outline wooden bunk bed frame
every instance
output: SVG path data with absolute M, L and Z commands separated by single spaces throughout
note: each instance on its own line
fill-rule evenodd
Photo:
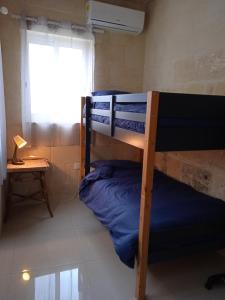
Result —
M 196 130 L 193 128 L 166 128 L 162 129 L 158 128 L 158 118 L 161 116 L 167 117 L 172 116 L 183 118 L 189 117 L 206 118 L 225 120 L 225 96 L 219 96 L 198 95 L 169 93 L 162 93 L 155 91 L 141 94 L 132 94 L 99 96 L 89 97 L 82 97 L 81 102 L 80 146 L 80 179 L 90 172 L 91 130 L 104 134 L 139 148 L 143 150 L 143 162 L 140 213 L 139 234 L 137 264 L 136 287 L 136 300 L 143 300 L 145 296 L 148 262 L 148 254 L 150 227 L 150 212 L 152 201 L 152 195 L 155 153 L 157 151 L 204 150 L 221 149 L 225 149 L 225 137 L 224 139 L 225 128 L 213 128 L 209 130 L 203 127 Z M 145 133 L 143 134 L 113 126 L 115 118 L 119 118 L 134 121 L 145 122 Z M 126 103 L 139 102 L 147 103 L 147 109 L 146 114 L 139 113 L 115 111 L 114 107 L 116 103 Z M 96 109 L 92 108 L 92 102 L 110 102 L 110 110 Z M 104 124 L 91 120 L 91 114 L 109 117 L 109 124 Z M 86 118 L 84 118 L 83 113 L 84 105 L 86 112 Z M 184 137 L 182 139 L 176 138 L 177 134 Z

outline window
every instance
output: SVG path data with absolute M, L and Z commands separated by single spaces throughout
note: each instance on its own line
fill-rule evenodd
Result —
M 74 124 L 79 122 L 80 118 L 80 96 L 90 94 L 92 79 L 92 65 L 90 61 L 90 56 L 91 44 L 89 40 L 74 38 L 64 36 L 50 35 L 45 36 L 41 33 L 28 31 L 29 51 L 29 63 L 30 85 L 31 109 L 31 121 L 35 123 L 66 124 Z
M 78 135 L 74 132 L 75 126 L 74 125 L 80 122 L 80 102 L 81 96 L 90 95 L 93 85 L 94 40 L 91 33 L 84 31 L 73 30 L 70 25 L 64 28 L 57 26 L 49 26 L 47 20 L 41 20 L 43 24 L 30 24 L 28 30 L 26 22 L 22 22 L 21 33 L 21 81 L 22 103 L 22 113 L 23 133 L 24 137 L 30 144 L 35 145 L 55 146 L 76 144 Z

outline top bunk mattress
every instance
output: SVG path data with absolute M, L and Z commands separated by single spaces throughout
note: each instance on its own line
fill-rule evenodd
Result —
M 209 118 L 211 119 L 194 117 L 195 118 L 174 117 L 168 118 L 170 117 L 162 117 L 158 119 L 158 128 L 170 128 L 168 127 L 177 128 L 225 128 L 225 119 Z M 131 120 L 121 119 L 115 118 L 114 126 L 125 129 L 140 133 L 145 133 L 145 123 Z M 116 102 L 114 109 L 116 111 L 124 112 L 139 113 L 146 114 L 146 109 L 147 107 L 146 103 L 125 103 L 121 104 Z M 93 114 L 92 113 L 91 120 L 98 122 L 105 124 L 109 124 L 111 122 L 109 117 Z M 96 109 L 105 110 L 109 110 L 110 106 L 110 102 L 92 102 L 92 108 Z
M 188 94 L 160 92 L 156 92 L 159 98 L 159 104 L 157 122 L 156 151 L 183 151 L 204 150 L 225 149 L 225 140 L 223 137 L 225 133 L 225 96 L 210 95 Z M 143 148 L 143 136 L 145 128 L 146 102 L 148 98 L 148 93 L 119 95 L 126 92 L 112 91 L 104 91 L 104 94 L 99 93 L 91 98 L 89 97 L 93 110 L 90 115 L 91 122 L 90 127 L 97 131 L 106 135 L 113 136 L 118 139 L 132 145 Z M 114 98 L 114 108 L 115 114 L 111 113 L 110 103 Z M 110 111 L 106 113 L 105 109 Z
M 158 171 L 155 171 L 154 178 L 153 199 L 151 215 L 150 254 L 150 262 L 155 262 L 161 260 L 167 259 L 168 253 L 176 256 L 181 253 L 187 254 L 198 251 L 225 248 L 225 202 L 211 197 L 196 191 L 190 187 L 169 177 Z M 141 183 L 141 168 L 136 164 L 125 161 L 104 161 L 95 163 L 96 169 L 85 177 L 81 184 L 80 191 L 80 198 L 94 213 L 97 217 L 108 229 L 111 235 L 115 249 L 118 255 L 123 262 L 130 267 L 134 267 L 135 256 L 137 252 Z

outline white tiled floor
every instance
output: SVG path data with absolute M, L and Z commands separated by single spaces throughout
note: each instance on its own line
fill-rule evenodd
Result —
M 115 254 L 111 240 L 108 233 L 87 208 L 78 200 L 61 201 L 54 211 L 54 218 L 50 219 L 44 206 L 29 206 L 17 208 L 13 213 L 5 227 L 0 243 L 0 300 L 114 300 L 134 300 L 135 272 L 122 264 Z M 204 290 L 204 283 L 208 275 L 218 272 L 225 272 L 225 258 L 220 254 L 205 254 L 169 262 L 152 265 L 149 274 L 146 299 L 151 300 L 189 300 L 210 300 L 225 299 L 225 286 L 217 287 L 210 291 Z M 27 282 L 21 280 L 21 271 L 25 269 L 30 270 L 31 280 Z

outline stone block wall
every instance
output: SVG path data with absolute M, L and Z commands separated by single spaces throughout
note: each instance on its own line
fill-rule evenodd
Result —
M 206 94 L 225 95 L 225 39 L 223 38 L 225 30 L 225 2 L 222 0 L 216 0 L 212 1 L 206 0 L 190 0 L 186 1 L 174 0 L 152 0 L 149 9 L 149 15 L 147 27 L 145 34 L 146 40 L 145 51 L 144 74 L 144 90 L 155 90 L 173 92 Z M 164 153 L 157 154 L 156 166 L 167 174 L 180 180 L 192 186 L 196 189 L 203 192 L 225 200 L 225 151 L 198 151 L 196 152 L 186 152 Z

